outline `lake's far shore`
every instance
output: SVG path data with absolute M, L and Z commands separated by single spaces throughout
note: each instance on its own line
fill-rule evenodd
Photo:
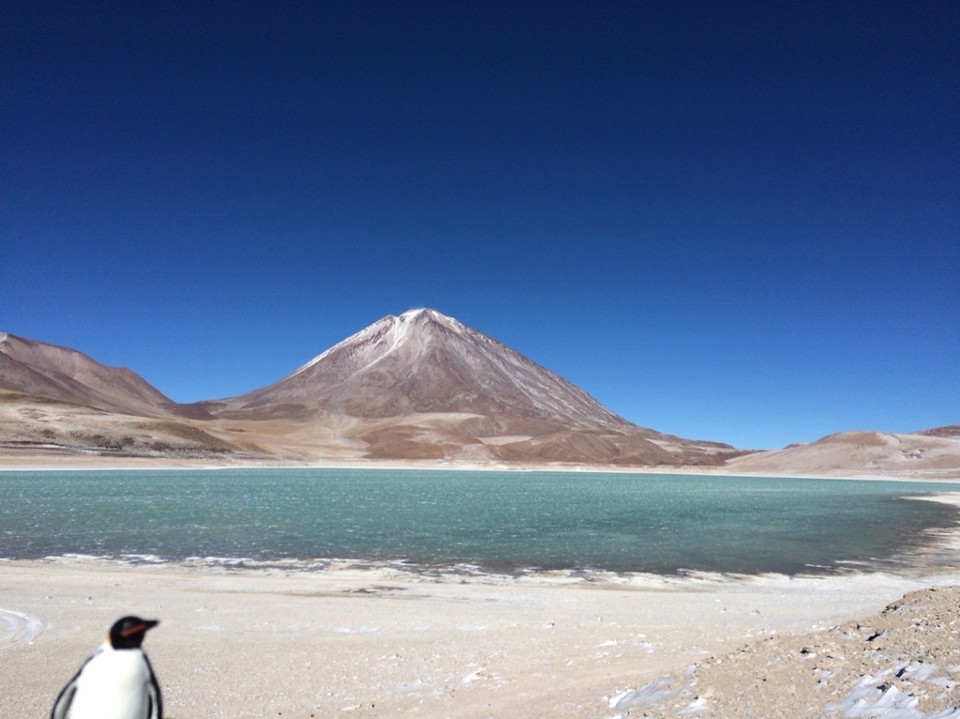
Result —
M 65 454 L 0 454 L 0 471 L 58 471 L 183 470 L 256 469 L 350 469 L 519 472 L 546 472 L 697 475 L 743 477 L 753 476 L 792 479 L 841 479 L 883 481 L 960 483 L 960 476 L 953 471 L 871 472 L 840 470 L 818 473 L 779 471 L 746 471 L 724 466 L 642 466 L 513 462 L 482 462 L 458 460 L 403 460 L 341 459 L 332 458 L 312 461 L 265 459 L 261 460 L 212 458 L 141 457 Z

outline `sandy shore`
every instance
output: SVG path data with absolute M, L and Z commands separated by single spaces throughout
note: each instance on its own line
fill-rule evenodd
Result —
M 57 692 L 117 617 L 132 612 L 163 621 L 145 644 L 163 685 L 167 714 L 172 719 L 285 716 L 564 717 L 676 716 L 681 708 L 705 702 L 714 707 L 709 716 L 811 716 L 809 705 L 827 706 L 835 697 L 812 690 L 776 713 L 744 713 L 744 702 L 771 702 L 759 687 L 787 697 L 814 671 L 837 671 L 837 661 L 857 674 L 835 680 L 841 694 L 861 675 L 853 654 L 870 636 L 859 630 L 830 628 L 854 618 L 871 616 L 909 591 L 960 581 L 956 575 L 922 579 L 881 575 L 790 579 L 782 576 L 735 580 L 709 577 L 664 580 L 648 576 L 600 581 L 560 574 L 521 578 L 489 576 L 426 576 L 389 568 L 329 567 L 321 571 L 243 570 L 184 565 L 133 566 L 81 559 L 0 562 L 0 717 L 45 717 Z M 852 640 L 832 639 L 830 670 L 816 648 L 839 631 L 853 632 Z M 897 652 L 885 642 L 892 666 Z M 921 647 L 927 634 L 908 639 Z M 960 671 L 959 656 L 950 671 Z M 808 662 L 810 651 L 822 658 Z

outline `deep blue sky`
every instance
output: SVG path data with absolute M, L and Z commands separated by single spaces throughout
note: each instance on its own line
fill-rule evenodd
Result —
M 766 449 L 847 429 L 907 431 L 960 422 L 960 2 L 351 2 L 69 3 L 8 0 L 0 5 L 0 330 L 75 348 L 107 364 L 130 367 L 176 401 L 192 401 L 242 393 L 274 382 L 326 348 L 386 314 L 426 305 L 456 317 L 569 379 L 632 422 L 676 434 Z

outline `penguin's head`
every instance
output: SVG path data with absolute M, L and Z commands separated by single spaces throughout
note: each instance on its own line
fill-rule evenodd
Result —
M 159 620 L 148 620 L 135 616 L 126 616 L 116 621 L 112 626 L 109 633 L 109 642 L 114 649 L 131 649 L 140 647 L 147 631 L 158 624 Z

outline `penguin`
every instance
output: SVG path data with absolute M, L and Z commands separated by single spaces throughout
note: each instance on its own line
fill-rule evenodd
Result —
M 158 624 L 158 620 L 147 620 L 134 616 L 125 616 L 113 624 L 105 641 L 86 661 L 60 692 L 52 708 L 50 719 L 162 719 L 163 714 L 160 688 L 149 661 L 141 646 L 146 632 Z

